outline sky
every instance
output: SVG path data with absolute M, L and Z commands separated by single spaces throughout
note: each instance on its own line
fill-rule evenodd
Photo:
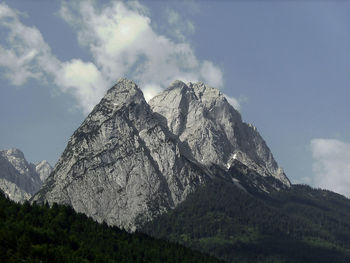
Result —
M 165 88 L 176 79 L 193 82 L 202 81 L 221 90 L 235 108 L 241 112 L 244 121 L 255 125 L 271 150 L 275 158 L 293 183 L 302 183 L 337 192 L 350 197 L 350 15 L 350 1 L 184 1 L 88 1 L 0 0 L 0 149 L 18 148 L 23 151 L 28 161 L 35 163 L 44 159 L 54 165 L 65 148 L 70 136 L 104 94 L 119 78 L 124 77 L 134 80 L 143 91 L 147 100 Z

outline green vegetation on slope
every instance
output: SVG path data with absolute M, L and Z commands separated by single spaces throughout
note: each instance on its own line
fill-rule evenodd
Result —
M 290 189 L 263 196 L 260 193 L 258 198 L 239 189 L 234 185 L 222 180 L 217 181 L 202 188 L 190 196 L 174 210 L 163 215 L 144 226 L 144 231 L 156 237 L 170 240 L 209 253 L 229 262 L 350 262 L 350 203 L 348 199 L 328 191 L 314 190 L 305 186 L 294 186 Z
M 20 205 L 9 200 L 0 192 L 0 262 L 124 262 L 219 262 L 217 259 L 191 250 L 179 245 L 152 238 L 140 233 L 130 234 L 116 227 L 110 227 L 105 224 L 99 224 L 82 214 L 76 214 L 72 208 L 54 204 L 51 208 L 47 206 L 31 205 L 27 203 Z

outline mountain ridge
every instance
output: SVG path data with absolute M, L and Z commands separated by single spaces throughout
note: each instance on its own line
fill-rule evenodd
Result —
M 177 80 L 172 83 L 167 89 L 150 100 L 149 103 L 153 111 L 158 113 L 166 118 L 169 129 L 183 141 L 187 143 L 197 160 L 205 165 L 216 164 L 224 168 L 229 169 L 235 159 L 254 169 L 263 176 L 273 176 L 282 182 L 286 187 L 290 187 L 290 182 L 284 173 L 282 168 L 279 167 L 266 143 L 253 125 L 244 123 L 239 112 L 228 102 L 223 94 L 219 90 L 206 85 L 202 82 L 185 84 L 184 82 Z

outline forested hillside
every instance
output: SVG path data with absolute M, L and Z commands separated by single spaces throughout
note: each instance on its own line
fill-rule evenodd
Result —
M 105 224 L 99 224 L 82 214 L 76 214 L 72 208 L 54 204 L 52 208 L 45 206 L 31 205 L 27 203 L 21 205 L 9 200 L 0 192 L 0 262 L 115 262 L 219 262 L 219 260 L 181 246 L 152 238 L 140 233 L 130 234 L 116 227 L 110 227 Z
M 173 210 L 144 226 L 144 231 L 154 236 L 167 239 L 211 254 L 228 262 L 350 262 L 350 201 L 343 196 L 327 191 L 313 189 L 307 186 L 295 185 L 289 189 L 265 195 L 245 192 L 224 180 L 218 180 L 202 188 Z

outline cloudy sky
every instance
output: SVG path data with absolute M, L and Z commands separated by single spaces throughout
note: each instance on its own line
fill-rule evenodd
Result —
M 132 79 L 142 88 L 147 99 L 168 86 L 175 78 L 187 81 L 202 81 L 220 89 L 241 113 L 244 120 L 256 126 L 268 144 L 277 160 L 293 183 L 306 183 L 316 187 L 326 188 L 350 196 L 350 16 L 350 1 L 280 1 L 142 1 L 138 2 L 88 1 L 0 0 L 0 149 L 16 147 L 22 150 L 29 161 L 36 162 L 46 158 L 53 165 L 64 149 L 70 136 L 113 83 L 122 76 Z

